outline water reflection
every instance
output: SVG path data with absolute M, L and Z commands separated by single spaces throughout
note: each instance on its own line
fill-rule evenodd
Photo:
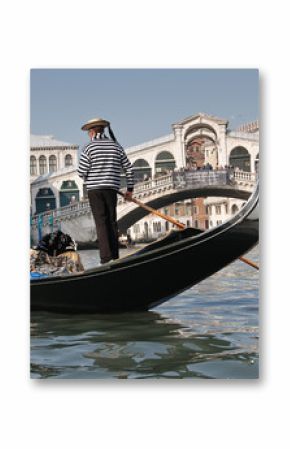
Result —
M 39 312 L 31 313 L 31 377 L 36 378 L 91 378 L 95 379 L 124 378 L 154 379 L 159 378 L 258 378 L 258 272 L 238 260 L 211 277 L 160 306 L 153 312 L 133 314 L 113 315 L 62 315 Z M 96 251 L 85 251 L 81 254 L 86 268 L 94 266 L 98 255 Z M 258 263 L 259 253 L 256 247 L 247 257 Z
M 124 378 L 185 378 L 200 377 L 204 378 L 229 377 L 254 378 L 258 376 L 255 349 L 245 352 L 242 337 L 239 342 L 238 335 L 234 340 L 232 333 L 199 333 L 193 324 L 181 319 L 176 320 L 155 312 L 115 315 L 80 315 L 76 316 L 34 312 L 31 316 L 31 345 L 32 349 L 31 362 L 31 377 L 36 378 Z

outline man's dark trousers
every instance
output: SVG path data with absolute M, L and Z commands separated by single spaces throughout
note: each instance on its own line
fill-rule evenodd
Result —
M 96 189 L 94 190 L 88 190 L 88 196 L 96 226 L 97 235 L 99 244 L 101 263 L 105 263 L 113 259 L 119 259 L 118 231 L 116 218 L 117 192 L 112 189 Z

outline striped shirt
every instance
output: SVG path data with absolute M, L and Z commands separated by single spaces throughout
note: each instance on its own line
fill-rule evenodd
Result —
M 128 191 L 133 191 L 134 185 L 134 175 L 132 166 L 123 148 L 116 142 L 108 138 L 95 138 L 83 148 L 79 161 L 78 172 L 79 176 L 84 179 L 84 183 L 88 190 L 99 189 L 110 189 L 119 190 L 120 188 L 121 175 L 122 169 L 124 170 L 126 177 Z

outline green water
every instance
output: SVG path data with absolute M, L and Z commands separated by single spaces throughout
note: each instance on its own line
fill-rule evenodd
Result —
M 223 270 L 199 284 L 149 312 L 114 315 L 83 315 L 75 316 L 38 312 L 31 313 L 31 378 L 108 379 L 176 379 L 181 378 L 254 379 L 259 377 L 258 348 L 258 276 L 259 272 L 238 260 Z M 96 251 L 82 251 L 81 255 L 86 267 L 90 267 L 97 263 L 98 255 Z M 258 263 L 258 247 L 246 256 Z

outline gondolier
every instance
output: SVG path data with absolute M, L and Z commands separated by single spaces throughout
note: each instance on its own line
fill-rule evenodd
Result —
M 124 198 L 130 201 L 134 186 L 134 176 L 132 166 L 124 150 L 118 142 L 115 137 L 108 121 L 100 118 L 95 118 L 84 124 L 81 129 L 88 132 L 91 141 L 83 148 L 79 162 L 78 173 L 83 179 L 88 192 L 88 196 L 95 223 L 99 245 L 101 264 L 103 264 L 119 258 L 118 233 L 116 215 L 117 197 L 117 193 L 120 187 L 121 175 L 122 167 L 125 173 L 127 184 L 127 191 Z M 105 134 L 105 128 L 108 128 L 109 138 Z

